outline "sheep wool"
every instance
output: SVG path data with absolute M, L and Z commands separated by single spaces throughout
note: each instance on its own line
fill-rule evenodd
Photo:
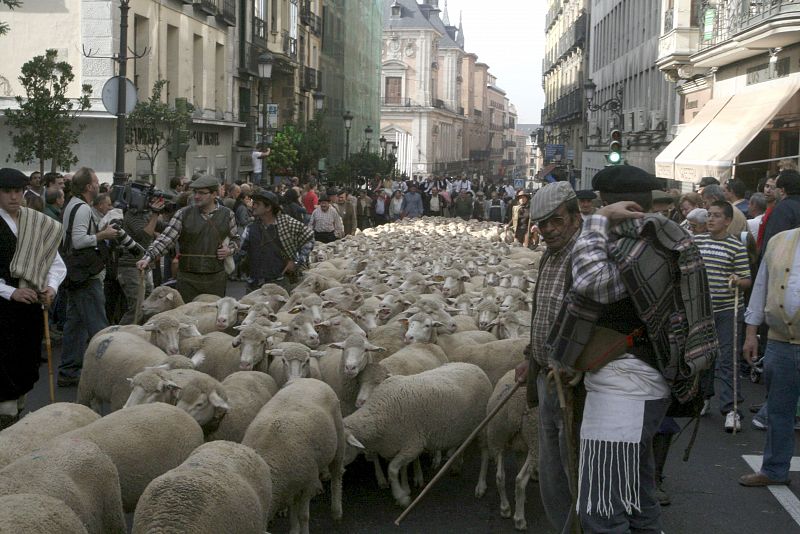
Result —
M 240 371 L 230 375 L 222 382 L 222 386 L 227 394 L 229 409 L 225 416 L 220 422 L 217 429 L 208 435 L 208 440 L 226 440 L 240 443 L 243 438 L 248 427 L 264 405 L 277 393 L 278 387 L 271 376 L 257 371 Z
M 0 534 L 54 534 L 88 534 L 80 519 L 63 501 L 46 495 L 22 493 L 0 497 Z

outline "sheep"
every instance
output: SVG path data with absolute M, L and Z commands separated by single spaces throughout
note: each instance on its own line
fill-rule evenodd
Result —
M 407 298 L 397 290 L 393 290 L 383 294 L 378 310 L 379 319 L 385 324 L 392 318 L 404 310 L 408 306 L 412 304 L 412 301 Z
M 311 315 L 307 312 L 303 312 L 296 315 L 287 325 L 288 331 L 283 341 L 287 341 L 301 343 L 311 348 L 317 348 L 320 344 L 320 337 L 316 330 Z
M 241 358 L 240 349 L 234 343 L 234 337 L 224 332 L 212 332 L 199 337 L 188 339 L 181 343 L 181 352 L 194 357 L 202 358 L 202 363 L 195 368 L 219 380 L 223 380 L 227 376 L 239 370 Z
M 366 336 L 366 332 L 353 320 L 349 317 L 345 315 L 336 315 L 317 324 L 316 327 L 319 331 L 319 340 L 321 344 L 328 344 L 342 341 L 350 335 L 354 334 Z
M 89 534 L 126 534 L 126 528 L 122 506 L 119 475 L 113 461 L 94 442 L 73 438 L 56 438 L 45 446 L 17 459 L 0 471 L 0 495 L 23 493 L 42 494 L 61 500 L 78 516 Z
M 373 297 L 370 297 L 360 306 L 355 310 L 352 311 L 348 310 L 343 311 L 344 314 L 352 318 L 361 329 L 367 334 L 368 334 L 378 326 L 378 307 L 381 302 Z
M 338 287 L 342 285 L 342 283 L 336 280 L 322 275 L 312 273 L 310 270 L 305 276 L 302 282 L 296 287 L 294 291 L 309 291 L 313 293 L 319 294 L 324 291 L 333 287 Z
M 277 321 L 277 316 L 268 302 L 259 302 L 251 306 L 246 315 L 241 322 L 241 326 L 245 326 L 251 324 L 256 323 L 263 319 L 269 320 L 271 322 Z
M 384 348 L 370 343 L 363 335 L 351 334 L 342 342 L 330 344 L 329 348 L 329 352 L 320 358 L 319 367 L 322 379 L 333 388 L 340 400 L 342 414 L 346 416 L 355 411 L 359 385 L 357 377 L 367 365 L 373 362 L 374 354 L 385 352 Z M 330 349 L 336 349 L 332 354 Z
M 149 296 L 142 302 L 142 315 L 144 321 L 159 313 L 175 309 L 185 304 L 179 292 L 173 288 L 165 286 L 160 286 L 153 289 Z
M 288 381 L 300 378 L 312 378 L 321 379 L 321 376 L 317 359 L 323 356 L 326 352 L 313 350 L 302 344 L 293 342 L 285 342 L 278 344 L 277 348 L 266 351 L 267 355 L 275 357 L 269 365 L 269 373 L 279 387 L 283 387 Z
M 528 338 L 530 334 L 530 312 L 526 311 L 505 311 L 500 313 L 490 325 L 490 332 L 494 333 L 498 339 L 524 338 Z
M 239 357 L 239 369 L 244 370 L 253 370 L 263 359 L 266 351 L 272 344 L 273 335 L 274 336 L 289 329 L 282 327 L 268 327 L 257 324 L 251 324 L 234 327 L 239 332 L 232 342 L 233 347 L 239 347 L 240 352 Z
M 347 459 L 352 460 L 361 448 L 390 460 L 388 472 L 393 495 L 398 506 L 407 506 L 410 501 L 410 491 L 406 484 L 402 485 L 398 477 L 400 470 L 416 459 L 425 450 L 446 450 L 459 446 L 485 415 L 485 405 L 492 392 L 492 387 L 484 372 L 475 365 L 460 363 L 449 363 L 432 370 L 409 376 L 396 376 L 383 382 L 361 408 L 344 419 L 345 431 L 349 445 Z
M 88 534 L 80 518 L 63 501 L 46 495 L 20 493 L 0 497 L 0 533 L 7 534 L 23 533 L 28 534 Z
M 224 440 L 236 442 L 241 442 L 247 428 L 262 407 L 278 390 L 278 386 L 270 375 L 261 372 L 247 371 L 240 371 L 230 375 L 222 382 L 227 398 L 228 410 L 217 429 L 208 435 L 208 440 Z
M 261 457 L 248 447 L 227 441 L 218 441 L 204 444 L 191 453 L 183 463 L 150 482 L 139 500 L 133 520 L 132 534 L 148 534 L 156 532 L 176 532 L 198 534 L 215 534 L 224 532 L 247 533 L 262 533 L 266 532 L 272 497 L 270 469 Z
M 150 481 L 183 462 L 190 453 L 203 443 L 203 432 L 195 420 L 183 410 L 165 403 L 155 403 L 118 410 L 85 426 L 64 434 L 64 438 L 86 439 L 95 443 L 112 460 L 119 474 L 123 508 L 126 513 L 133 512 L 140 496 Z
M 443 279 L 443 283 L 441 291 L 444 296 L 454 298 L 460 296 L 466 292 L 465 282 L 469 281 L 471 277 L 468 272 L 452 268 L 441 272 L 440 275 Z
M 455 319 L 451 317 L 445 308 L 445 300 L 430 296 L 425 296 L 419 298 L 411 307 L 405 310 L 404 314 L 407 318 L 418 312 L 423 312 L 429 315 L 440 324 L 437 325 L 437 332 L 451 334 L 456 332 L 458 325 Z
M 462 345 L 459 349 L 448 355 L 451 361 L 473 363 L 485 371 L 494 386 L 506 372 L 516 367 L 524 358 L 523 352 L 525 347 L 529 342 L 528 338 L 514 338 L 504 340 L 492 341 L 484 344 Z
M 247 294 L 239 300 L 240 304 L 245 305 L 253 305 L 259 303 L 269 303 L 271 310 L 279 310 L 289 299 L 289 293 L 282 287 L 276 284 L 268 283 L 261 286 L 259 289 Z
M 205 373 L 190 369 L 179 369 L 149 368 L 139 373 L 129 380 L 132 391 L 124 407 L 127 408 L 148 403 L 161 402 L 172 404 L 185 411 L 194 418 L 206 434 L 214 431 L 229 409 L 227 402 L 227 394 L 221 383 Z
M 272 504 L 269 517 L 288 506 L 292 526 L 291 533 L 309 533 L 309 505 L 311 498 L 321 490 L 320 475 L 325 472 L 331 476 L 331 505 L 333 518 L 338 521 L 342 515 L 342 480 L 344 469 L 345 435 L 338 400 L 334 391 L 326 383 L 313 379 L 298 379 L 291 382 L 277 393 L 262 409 L 248 428 L 242 442 L 260 454 L 270 468 L 272 479 Z
M 349 284 L 339 287 L 335 287 L 322 291 L 319 295 L 324 301 L 333 303 L 333 306 L 339 310 L 353 310 L 363 303 L 364 298 L 356 285 Z
M 148 341 L 168 354 L 179 354 L 179 340 L 202 335 L 197 329 L 195 320 L 186 316 L 160 315 L 153 318 L 141 326 L 135 325 L 118 325 L 110 326 L 98 332 L 97 335 L 120 332 L 130 333 Z
M 368 363 L 358 377 L 359 389 L 355 404 L 358 409 L 364 404 L 376 388 L 388 378 L 397 375 L 412 375 L 441 366 L 449 361 L 444 351 L 437 345 L 422 343 L 417 343 L 406 347 L 386 358 L 376 363 Z
M 294 305 L 289 311 L 290 314 L 298 313 L 307 310 L 311 316 L 314 324 L 318 324 L 326 318 L 323 308 L 329 308 L 334 306 L 333 302 L 323 300 L 322 296 L 315 294 L 309 294 L 304 296 L 300 302 Z
M 131 391 L 128 379 L 146 367 L 168 364 L 172 367 L 192 368 L 201 362 L 200 357 L 191 360 L 182 356 L 167 356 L 163 351 L 134 335 L 121 332 L 94 336 L 88 346 L 84 355 L 83 366 L 77 392 L 77 402 L 91 407 L 99 413 L 102 402 L 108 402 L 112 411 L 120 409 L 125 403 Z
M 57 436 L 95 421 L 101 417 L 96 412 L 80 404 L 60 402 L 48 405 L 26 415 L 16 423 L 0 432 L 0 470 L 14 460 L 38 447 Z
M 483 497 L 487 489 L 486 478 L 490 456 L 496 460 L 496 481 L 501 503 L 500 508 L 502 517 L 511 517 L 511 509 L 506 492 L 504 454 L 506 449 L 527 455 L 515 481 L 515 502 L 514 522 L 516 530 L 527 530 L 527 525 L 524 512 L 526 487 L 531 476 L 537 481 L 538 449 L 538 414 L 535 408 L 528 408 L 525 389 L 519 389 L 489 423 L 481 439 L 481 465 L 479 479 L 475 491 L 476 498 Z M 493 410 L 514 384 L 516 371 L 510 370 L 500 380 L 495 387 L 486 409 L 487 414 Z
M 470 331 L 478 331 L 479 329 L 477 324 L 474 318 L 467 315 L 463 315 L 459 314 L 452 318 L 455 322 L 457 326 L 455 332 L 460 333 Z
M 396 352 L 405 346 L 406 323 L 398 321 L 390 322 L 392 323 L 376 327 L 367 337 L 372 344 L 385 348 L 383 356 L 387 357 Z
M 529 303 L 529 298 L 526 293 L 515 288 L 510 288 L 503 291 L 500 298 L 502 299 L 499 304 L 499 311 L 522 311 L 529 310 L 528 301 Z
M 497 317 L 499 313 L 499 307 L 493 298 L 484 298 L 476 305 L 475 310 L 477 315 L 478 325 L 481 330 L 489 330 L 491 324 Z
M 175 308 L 171 310 L 158 313 L 153 318 L 165 315 L 185 315 L 196 320 L 197 330 L 202 334 L 218 331 L 223 331 L 236 325 L 238 321 L 238 312 L 249 309 L 249 305 L 237 302 L 233 297 L 224 297 L 218 299 L 215 303 L 201 302 L 192 302 Z
M 458 350 L 460 346 L 470 344 L 468 345 L 482 344 L 498 340 L 492 333 L 479 330 L 473 330 L 471 331 L 459 332 L 455 334 L 443 334 L 437 336 L 436 344 L 440 346 L 448 356 Z

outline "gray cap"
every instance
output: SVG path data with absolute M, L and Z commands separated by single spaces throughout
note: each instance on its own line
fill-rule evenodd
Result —
M 549 217 L 563 204 L 568 201 L 576 198 L 576 194 L 569 182 L 560 181 L 548 184 L 538 190 L 531 201 L 530 210 L 530 218 L 534 221 L 540 221 Z
M 209 189 L 215 190 L 219 187 L 220 183 L 215 177 L 207 175 L 203 175 L 191 182 L 188 186 L 189 188 L 194 189 L 208 188 Z

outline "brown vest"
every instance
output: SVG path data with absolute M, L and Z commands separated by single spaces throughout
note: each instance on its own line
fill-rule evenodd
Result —
M 224 269 L 223 260 L 217 259 L 216 252 L 230 232 L 229 222 L 231 211 L 224 207 L 220 207 L 207 219 L 201 215 L 199 208 L 193 207 L 186 207 L 182 220 L 182 227 L 179 239 L 180 253 L 179 267 L 182 272 L 197 273 L 217 273 Z

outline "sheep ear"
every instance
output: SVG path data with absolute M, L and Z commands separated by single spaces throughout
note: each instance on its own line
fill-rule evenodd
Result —
M 445 325 L 442 322 L 438 321 L 433 321 L 432 326 L 435 327 L 440 327 Z
M 319 326 L 328 327 L 331 325 L 330 320 L 325 320 L 318 323 L 315 326 L 315 328 Z
M 141 326 L 141 328 L 145 331 L 151 332 L 156 330 L 156 326 L 153 322 L 148 322 Z
M 305 310 L 306 309 L 305 305 L 300 304 L 293 306 L 288 312 L 288 313 L 293 314 L 297 314 Z
M 216 391 L 212 391 L 209 395 L 209 400 L 214 407 L 216 412 L 227 413 L 230 408 L 226 400 Z
M 252 306 L 248 304 L 237 303 L 236 305 L 236 309 L 241 311 L 245 311 L 250 309 Z
M 166 380 L 159 383 L 159 391 L 178 391 L 182 388 L 174 382 L 170 380 Z
M 322 306 L 323 308 L 327 308 L 334 307 L 336 303 L 334 301 L 330 301 L 326 300 L 327 301 L 323 301 L 323 305 Z
M 179 329 L 188 328 L 192 327 L 193 326 L 197 326 L 193 323 L 185 322 L 180 322 L 179 325 Z
M 408 318 L 402 318 L 397 321 L 404 325 L 404 327 L 408 328 L 409 320 Z
M 342 342 L 333 342 L 335 343 L 330 343 L 329 346 L 330 347 L 337 349 L 343 350 L 345 346 Z
M 147 366 L 143 368 L 144 371 L 149 370 L 155 370 L 160 369 L 169 370 L 170 368 L 169 364 L 165 363 L 160 365 L 154 366 Z
M 346 434 L 346 439 L 348 444 L 361 450 L 365 450 L 366 448 L 352 433 L 348 432 Z
M 282 302 L 284 303 L 288 302 L 288 299 L 285 297 L 281 295 L 278 295 L 274 297 L 278 302 Z
M 284 354 L 284 349 L 271 349 L 266 351 L 265 350 L 265 354 L 275 357 L 282 357 Z
M 244 329 L 246 325 L 236 325 L 238 326 L 234 326 L 233 329 L 240 331 Z
M 174 300 L 175 296 L 175 294 L 170 292 L 165 295 L 165 298 L 170 301 Z
M 128 377 L 127 379 L 126 377 L 126 379 L 131 386 L 133 385 L 133 378 Z
M 240 346 L 241 342 L 241 336 L 236 336 L 232 341 L 232 347 L 234 347 L 235 348 Z
M 377 346 L 372 344 L 366 341 L 365 346 L 365 350 L 370 351 L 380 352 L 384 352 L 387 350 L 383 347 Z
M 198 350 L 195 354 L 194 353 L 190 359 L 195 369 L 201 365 L 202 365 L 206 358 L 206 356 L 202 350 Z
M 311 350 L 309 353 L 310 356 L 318 359 L 324 356 L 325 356 L 326 352 L 325 351 Z

